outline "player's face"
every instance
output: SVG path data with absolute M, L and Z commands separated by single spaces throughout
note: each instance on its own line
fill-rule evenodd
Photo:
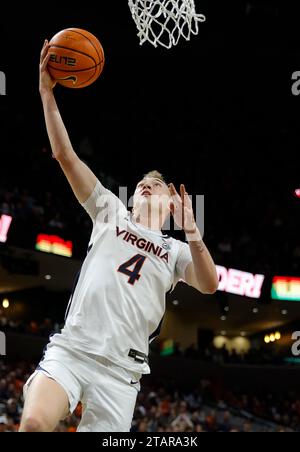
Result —
M 159 179 L 148 177 L 150 178 L 145 178 L 138 183 L 134 195 L 134 204 L 148 204 L 160 206 L 164 210 L 168 210 L 168 208 L 170 197 L 170 192 L 168 186 L 163 182 Z
M 154 195 L 161 197 L 170 197 L 170 194 L 168 186 L 163 182 L 159 179 L 148 177 L 150 178 L 145 178 L 137 184 L 134 196 L 145 198 L 148 198 Z

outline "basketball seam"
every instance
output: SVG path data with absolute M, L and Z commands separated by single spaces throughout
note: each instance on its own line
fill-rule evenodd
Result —
M 97 49 L 94 44 L 87 36 L 80 32 L 72 28 L 68 28 L 70 29 L 66 29 L 72 31 L 75 33 L 79 33 L 78 34 L 84 37 L 91 43 L 95 50 L 98 56 L 100 62 L 103 63 L 104 61 L 99 54 Z M 101 43 L 99 42 L 100 45 L 102 49 L 103 55 L 104 57 L 104 53 Z
M 81 83 L 75 85 L 73 88 L 80 88 L 81 86 L 81 85 L 85 84 L 95 76 L 97 70 L 97 66 L 98 66 L 102 63 L 98 63 L 98 64 L 88 69 L 95 69 L 94 73 L 86 80 L 81 82 Z M 57 69 L 59 72 L 59 70 L 63 72 L 72 72 L 70 71 L 66 71 L 61 69 Z M 84 71 L 88 70 L 86 69 L 82 71 Z M 58 81 L 59 82 L 60 82 L 59 78 Z M 67 86 L 65 85 L 64 85 L 62 86 Z M 79 72 L 78 70 L 77 72 Z M 86 86 L 88 86 L 87 84 Z
M 82 72 L 95 68 L 101 64 L 102 63 L 95 64 L 94 66 L 83 69 L 74 69 L 76 68 L 70 69 L 63 69 L 57 68 L 53 66 L 49 65 L 49 62 L 47 66 L 51 69 L 58 71 L 65 72 L 72 72 L 76 73 L 78 72 Z
M 86 80 L 82 82 L 81 83 L 74 86 L 71 88 L 77 89 L 75 88 L 80 88 L 81 86 L 81 85 L 85 84 L 95 76 L 96 72 L 96 70 L 97 66 L 93 66 L 93 67 L 95 70 L 94 74 L 89 78 Z M 62 85 L 65 86 L 67 85 Z M 88 86 L 87 84 L 86 86 Z M 59 80 L 58 81 L 59 83 Z
M 79 89 L 82 84 L 85 84 L 95 76 L 97 68 L 97 66 L 94 66 L 95 71 L 93 75 L 89 78 L 83 82 L 82 82 L 76 86 L 78 87 Z
M 49 50 L 51 51 L 51 47 L 54 47 L 63 49 L 72 51 L 76 53 L 79 53 L 88 57 L 94 61 L 96 67 L 97 63 L 98 64 L 95 59 L 91 56 L 85 53 L 86 52 L 78 51 L 80 50 L 70 48 L 63 46 L 51 44 L 51 46 Z

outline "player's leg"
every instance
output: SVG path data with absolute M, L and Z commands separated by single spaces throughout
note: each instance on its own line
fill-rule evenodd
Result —
M 62 386 L 53 379 L 48 377 L 41 372 L 38 372 L 32 380 L 27 390 L 23 412 L 19 432 L 50 432 L 54 430 L 59 421 L 67 416 L 69 412 L 69 398 Z

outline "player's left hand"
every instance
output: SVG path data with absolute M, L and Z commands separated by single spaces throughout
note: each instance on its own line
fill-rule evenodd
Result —
M 183 184 L 180 185 L 180 196 L 175 188 L 172 182 L 169 186 L 171 197 L 169 206 L 175 222 L 177 226 L 184 230 L 186 234 L 195 232 L 197 228 L 196 222 L 194 216 L 193 210 L 192 203 L 187 193 Z

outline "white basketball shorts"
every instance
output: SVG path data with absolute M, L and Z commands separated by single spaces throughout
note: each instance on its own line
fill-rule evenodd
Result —
M 40 372 L 56 381 L 63 387 L 68 396 L 71 414 L 80 400 L 82 404 L 82 418 L 77 431 L 82 432 L 124 432 L 130 430 L 137 396 L 140 389 L 140 382 L 141 374 L 120 367 L 103 357 L 98 357 L 78 351 L 71 350 L 61 345 L 49 343 L 45 354 L 34 373 L 30 376 L 24 386 L 24 399 L 28 388 L 35 375 Z

